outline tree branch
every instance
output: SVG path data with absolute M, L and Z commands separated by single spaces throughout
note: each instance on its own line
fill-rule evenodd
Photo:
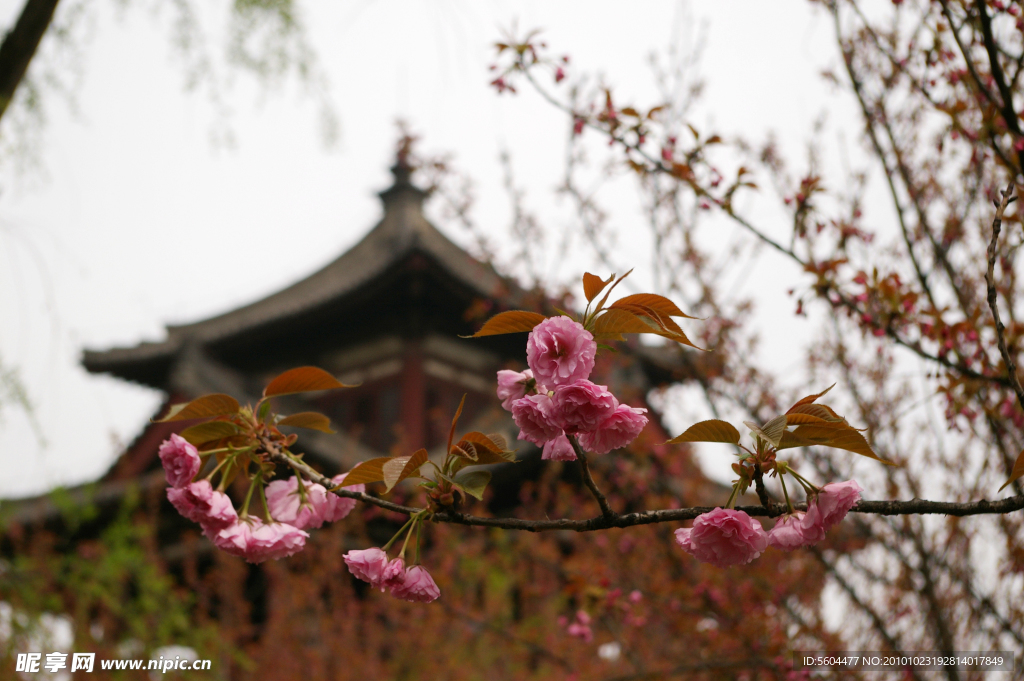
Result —
M 997 207 L 996 214 L 993 220 L 992 235 L 988 248 L 988 267 L 986 272 L 987 294 L 988 304 L 993 316 L 999 351 L 1007 367 L 1009 382 L 1016 393 L 1019 405 L 1024 409 L 1024 393 L 1018 377 L 1015 360 L 1008 350 L 1005 338 L 1005 328 L 1001 321 L 997 301 L 997 294 L 994 276 L 994 266 L 997 254 L 997 244 L 1003 217 L 1008 205 L 1017 197 L 1013 197 L 1014 185 L 1012 181 L 1001 193 L 1001 199 Z
M 583 480 L 585 484 L 597 501 L 601 510 L 602 514 L 605 518 L 611 518 L 615 516 L 605 495 L 599 490 L 590 473 L 588 461 L 584 452 L 574 435 L 568 435 L 567 437 L 575 452 L 579 463 Z
M 16 90 L 23 78 L 43 36 L 50 24 L 59 0 L 27 0 L 13 29 L 8 32 L 0 45 L 0 117 L 3 116 L 14 96 Z

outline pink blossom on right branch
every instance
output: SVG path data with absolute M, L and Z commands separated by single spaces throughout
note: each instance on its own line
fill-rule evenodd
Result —
M 802 511 L 780 516 L 773 527 L 768 533 L 768 544 L 775 548 L 787 551 L 817 543 L 820 539 L 815 532 L 807 532 L 803 522 L 805 515 Z
M 344 554 L 343 558 L 350 572 L 359 579 L 367 582 L 383 591 L 382 581 L 384 576 L 384 572 L 389 563 L 386 552 L 377 547 L 363 550 L 353 550 Z
M 809 498 L 807 511 L 802 522 L 804 532 L 810 536 L 819 536 L 819 541 L 829 529 L 840 522 L 860 499 L 860 493 L 862 489 L 854 480 L 826 484 L 820 493 Z
M 440 590 L 427 570 L 422 565 L 415 565 L 405 571 L 401 582 L 391 588 L 391 594 L 395 597 L 406 601 L 420 603 L 428 603 L 437 599 L 440 595 Z
M 591 333 L 580 324 L 565 316 L 547 318 L 532 329 L 527 342 L 527 361 L 538 383 L 550 389 L 588 378 L 595 364 L 597 345 Z
M 604 454 L 630 444 L 639 434 L 648 422 L 648 418 L 644 415 L 647 410 L 642 408 L 635 408 L 621 403 L 599 426 L 596 431 L 580 433 L 578 440 L 583 449 L 597 454 Z
M 189 485 L 193 477 L 199 472 L 202 462 L 196 447 L 177 434 L 173 434 L 159 446 L 158 454 L 165 471 L 167 481 L 172 487 L 181 488 Z
M 725 567 L 750 563 L 764 552 L 768 544 L 768 537 L 758 521 L 740 510 L 717 508 L 699 516 L 694 520 L 692 528 L 681 528 L 675 531 L 676 542 L 686 551 L 701 561 L 720 567 Z

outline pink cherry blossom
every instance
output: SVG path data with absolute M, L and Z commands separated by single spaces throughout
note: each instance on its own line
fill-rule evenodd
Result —
M 588 378 L 594 366 L 597 346 L 591 333 L 580 324 L 565 316 L 545 319 L 531 331 L 527 343 L 527 360 L 535 378 L 540 384 L 551 388 Z
M 694 519 L 692 528 L 682 528 L 675 531 L 676 542 L 686 551 L 701 561 L 720 567 L 726 567 L 749 563 L 761 555 L 767 547 L 768 539 L 760 523 L 743 512 L 731 509 L 717 508 Z
M 249 563 L 260 563 L 269 559 L 278 559 L 292 555 L 302 550 L 309 535 L 296 527 L 283 523 L 274 523 L 266 524 L 258 519 L 251 518 L 241 519 L 211 537 L 214 544 L 231 555 L 244 558 Z
M 265 495 L 271 516 L 279 522 L 289 524 L 301 529 L 322 527 L 324 519 L 321 513 L 327 502 L 327 495 L 325 487 L 304 480 L 306 498 L 303 503 L 298 487 L 299 481 L 295 475 L 286 480 L 275 480 L 266 486 Z
M 554 390 L 552 401 L 563 428 L 567 434 L 573 434 L 595 431 L 619 406 L 617 399 L 608 391 L 606 386 L 597 385 L 586 379 L 582 379 L 570 384 L 559 386 Z
M 573 461 L 578 458 L 573 448 L 566 435 L 563 434 L 558 437 L 545 443 L 543 449 L 542 460 Z
M 229 497 L 224 493 L 214 490 L 208 480 L 201 480 L 182 488 L 168 488 L 167 495 L 169 500 L 181 514 L 188 519 L 198 523 L 206 530 L 215 534 L 237 521 L 237 514 Z
M 647 424 L 646 409 L 631 407 L 622 403 L 600 424 L 597 430 L 580 434 L 579 442 L 583 449 L 598 454 L 604 454 L 627 445 L 635 439 Z
M 400 584 L 392 587 L 391 594 L 395 597 L 409 602 L 428 603 L 437 599 L 440 594 L 440 590 L 426 569 L 419 565 L 415 565 L 404 572 L 404 576 Z
M 768 533 L 768 544 L 778 549 L 787 551 L 817 543 L 820 539 L 815 532 L 809 532 L 805 530 L 804 521 L 805 514 L 801 512 L 791 513 L 779 517 L 772 528 Z
M 507 410 L 511 410 L 512 403 L 527 394 L 527 384 L 533 381 L 533 372 L 528 369 L 522 372 L 517 372 L 509 370 L 499 370 L 497 373 L 497 397 L 502 400 L 502 407 Z
M 321 510 L 321 516 L 325 522 L 335 522 L 348 516 L 356 506 L 357 502 L 355 499 L 341 497 L 331 492 L 327 492 L 326 499 L 323 507 Z M 349 491 L 365 493 L 366 489 L 365 484 L 354 484 L 344 487 Z M 334 485 L 342 485 L 348 473 L 335 476 L 331 480 Z
M 173 434 L 160 445 L 158 452 L 166 474 L 166 479 L 171 486 L 177 488 L 186 487 L 200 470 L 202 463 L 196 447 L 177 434 Z
M 806 533 L 816 536 L 820 534 L 822 538 L 831 527 L 840 522 L 860 499 L 860 493 L 863 489 L 853 480 L 839 483 L 832 483 L 825 485 L 822 491 L 808 500 L 808 509 L 802 523 Z
M 399 586 L 404 582 L 405 576 L 405 566 L 403 558 L 399 557 L 390 561 L 384 569 L 381 575 L 381 590 L 383 591 L 385 587 L 390 589 Z
M 343 558 L 351 573 L 357 578 L 370 583 L 373 587 L 380 587 L 384 571 L 388 564 L 387 554 L 381 548 L 372 548 L 368 549 L 348 551 Z
M 512 415 L 515 422 L 521 429 L 518 439 L 530 441 L 540 446 L 562 434 L 562 429 L 558 424 L 557 416 L 550 395 L 528 395 L 515 401 L 512 405 Z
M 593 632 L 590 626 L 591 619 L 588 613 L 582 610 L 577 611 L 573 622 L 567 626 L 567 633 L 572 636 L 580 638 L 589 643 L 593 640 Z

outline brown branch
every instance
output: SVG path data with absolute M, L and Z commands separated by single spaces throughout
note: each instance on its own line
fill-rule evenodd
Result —
M 42 38 L 50 24 L 59 0 L 27 0 L 13 29 L 8 32 L 0 45 L 0 117 L 3 116 L 25 74 Z
M 583 480 L 585 484 L 597 501 L 602 513 L 602 516 L 606 518 L 612 518 L 616 515 L 612 510 L 606 497 L 598 488 L 590 472 L 589 466 L 586 454 L 580 446 L 574 435 L 568 435 L 567 437 L 575 452 L 579 463 Z
M 1001 199 L 997 207 L 992 227 L 992 235 L 988 248 L 988 265 L 986 273 L 987 293 L 988 304 L 993 316 L 999 350 L 1006 365 L 1010 385 L 1016 393 L 1020 405 L 1024 410 L 1024 393 L 1017 374 L 1016 362 L 1006 346 L 1005 333 L 1005 328 L 1001 321 L 997 301 L 997 294 L 994 276 L 994 268 L 997 252 L 997 244 L 1003 217 L 1008 205 L 1017 197 L 1013 197 L 1014 185 L 1012 181 L 1001 193 Z

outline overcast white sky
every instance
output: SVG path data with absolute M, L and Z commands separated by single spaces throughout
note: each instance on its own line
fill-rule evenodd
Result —
M 806 1 L 692 3 L 653 0 L 637 5 L 594 2 L 359 1 L 303 3 L 304 17 L 341 124 L 339 144 L 329 150 L 320 142 L 317 105 L 293 83 L 267 94 L 242 76 L 225 96 L 238 146 L 224 150 L 209 143 L 216 116 L 204 95 L 183 92 L 183 68 L 170 46 L 170 17 L 137 7 L 118 12 L 111 0 L 91 0 L 92 39 L 85 44 L 76 113 L 52 96 L 39 154 L 42 172 L 18 176 L 7 162 L 0 184 L 0 359 L 20 370 L 47 443 L 41 446 L 23 415 L 9 407 L 0 417 L 0 497 L 22 496 L 98 478 L 156 408 L 160 395 L 110 378 L 87 375 L 77 364 L 83 347 L 100 349 L 163 337 L 163 325 L 197 320 L 256 299 L 312 272 L 355 242 L 380 218 L 378 191 L 388 186 L 397 117 L 404 117 L 423 138 L 424 151 L 446 151 L 477 183 L 476 219 L 499 244 L 506 236 L 510 213 L 497 157 L 508 147 L 531 209 L 552 229 L 563 227 L 569 213 L 552 198 L 563 167 L 565 120 L 533 93 L 498 97 L 489 86 L 492 44 L 514 20 L 522 28 L 539 27 L 556 52 L 572 54 L 574 70 L 603 75 L 625 102 L 657 103 L 647 56 L 707 22 L 707 45 L 701 68 L 708 90 L 692 121 L 699 127 L 759 140 L 774 129 L 789 154 L 799 158 L 813 122 L 826 109 L 837 129 L 854 125 L 849 101 L 824 85 L 818 72 L 838 61 L 829 22 Z M 812 334 L 811 324 L 793 319 L 788 280 L 772 274 L 773 258 L 767 254 L 745 280 L 763 299 L 762 309 L 778 313 L 786 325 L 763 333 L 772 364 L 780 373 L 798 365 L 803 353 L 793 339 Z M 647 245 L 626 188 L 610 188 L 605 200 L 615 224 L 628 234 L 615 258 L 643 284 Z M 594 264 L 584 252 L 578 262 L 565 263 L 553 276 L 566 282 Z M 467 244 L 466 234 L 442 223 L 440 227 L 455 241 Z M 2 0 L 0 18 L 14 16 L 18 2 Z M 209 48 L 221 51 L 224 41 L 213 29 Z

